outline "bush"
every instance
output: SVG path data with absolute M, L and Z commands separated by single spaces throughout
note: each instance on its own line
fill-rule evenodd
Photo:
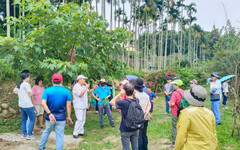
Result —
M 0 59 L 0 73 L 1 71 L 0 78 L 0 83 L 2 83 L 2 81 L 7 81 L 5 80 L 12 79 L 14 76 L 14 70 L 12 68 L 12 63 L 7 63 L 2 59 Z
M 166 83 L 167 77 L 171 77 L 171 78 L 175 77 L 179 77 L 183 82 L 184 83 L 183 88 L 185 89 L 189 88 L 190 82 L 192 79 L 196 79 L 197 80 L 199 84 L 204 84 L 206 83 L 207 75 L 209 75 L 201 70 L 202 69 L 191 67 L 193 68 L 185 67 L 180 67 L 176 66 L 178 67 L 167 68 L 163 70 L 160 70 L 153 72 L 150 73 L 145 76 L 145 84 L 153 87 L 153 91 L 157 92 L 162 91 L 163 88 L 165 83 Z

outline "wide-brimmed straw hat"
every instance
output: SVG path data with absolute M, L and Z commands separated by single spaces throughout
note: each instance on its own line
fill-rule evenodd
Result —
M 191 105 L 200 106 L 204 106 L 204 102 L 207 96 L 207 92 L 205 88 L 199 85 L 197 85 L 195 86 L 189 90 L 184 91 L 184 97 Z
M 103 77 L 100 81 L 102 83 L 106 83 L 106 81 Z

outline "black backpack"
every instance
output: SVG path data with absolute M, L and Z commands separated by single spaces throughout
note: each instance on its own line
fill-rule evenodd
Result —
M 177 117 L 179 117 L 180 111 L 184 109 L 183 108 L 181 105 L 179 107 L 175 101 L 175 103 L 177 107 Z M 180 94 L 181 98 L 181 100 L 179 101 L 181 101 L 183 97 L 181 93 L 177 91 L 174 91 Z
M 145 121 L 144 116 L 144 114 L 142 108 L 139 103 L 139 100 L 135 98 L 136 99 L 125 99 L 130 102 L 130 106 L 129 104 L 127 115 L 125 119 L 124 120 L 124 124 L 127 129 L 134 130 L 142 129 Z

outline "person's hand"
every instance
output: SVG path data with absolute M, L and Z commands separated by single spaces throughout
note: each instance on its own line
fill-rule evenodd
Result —
M 99 97 L 98 99 L 97 97 L 96 100 L 100 101 Z
M 169 95 L 167 92 L 166 94 L 167 98 Z
M 51 113 L 49 116 L 49 118 L 50 122 L 55 123 L 56 121 L 55 116 Z
M 126 94 L 125 90 L 123 88 L 120 92 L 120 94 L 121 96 Z
M 90 85 L 87 83 L 85 83 L 85 85 L 88 89 Z
M 95 84 L 94 89 L 98 88 L 98 85 L 96 85 Z
M 147 120 L 150 120 L 151 114 L 150 116 L 150 112 L 146 117 Z
M 227 94 L 228 93 L 224 92 L 224 95 L 227 96 Z
M 70 117 L 66 117 L 68 118 L 66 119 L 68 123 L 73 124 L 72 119 Z

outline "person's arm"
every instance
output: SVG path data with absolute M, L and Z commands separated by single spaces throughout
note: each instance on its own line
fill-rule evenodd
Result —
M 120 99 L 120 98 L 125 92 L 123 89 L 122 91 L 118 93 L 118 95 L 113 98 L 109 103 L 113 106 L 116 106 L 116 101 Z
M 50 122 L 54 122 L 52 123 L 56 122 L 55 116 L 52 114 L 48 107 L 46 103 L 47 100 L 46 99 L 42 99 L 42 106 L 45 111 L 49 116 L 49 118 Z
M 99 101 L 101 100 L 95 95 L 97 93 L 97 89 L 95 89 L 91 94 L 94 98 L 95 99 Z
M 16 86 L 13 91 L 14 94 L 18 94 L 18 90 Z
M 89 90 L 88 93 L 92 93 L 98 86 L 99 85 L 95 85 L 94 88 Z
M 151 108 L 151 104 L 149 99 L 146 107 L 144 111 L 144 114 L 149 112 Z
M 85 84 L 85 86 L 83 90 L 81 92 L 79 96 L 80 97 L 82 97 L 87 90 L 88 90 L 89 86 L 89 84 Z
M 67 111 L 67 120 L 66 118 L 67 122 L 70 122 L 68 123 L 73 124 L 71 117 L 71 107 L 72 109 L 71 105 L 71 101 L 67 101 L 66 103 Z
M 169 102 L 169 106 L 172 107 L 175 105 L 176 101 L 176 96 L 173 94 L 170 101 Z
M 153 100 L 153 102 L 156 102 L 158 98 L 158 96 L 156 96 Z
M 179 150 L 182 149 L 185 143 L 187 138 L 187 134 L 190 126 L 190 122 L 186 115 L 184 114 L 180 114 L 177 124 L 177 134 L 175 144 L 175 149 Z

